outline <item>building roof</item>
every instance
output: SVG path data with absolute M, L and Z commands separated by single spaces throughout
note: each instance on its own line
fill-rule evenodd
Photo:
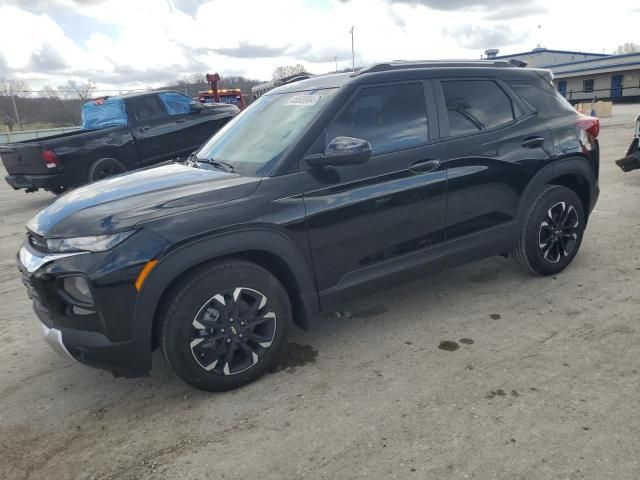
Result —
M 493 58 L 499 59 L 502 58 L 509 58 L 518 56 L 535 55 L 535 54 L 550 53 L 566 54 L 575 55 L 587 55 L 597 57 L 606 57 L 610 56 L 609 54 L 588 52 L 575 51 L 561 50 L 548 49 L 544 48 L 536 48 L 530 51 L 511 54 L 505 55 L 499 55 Z

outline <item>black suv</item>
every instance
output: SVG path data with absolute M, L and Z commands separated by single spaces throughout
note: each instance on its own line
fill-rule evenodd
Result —
M 359 295 L 408 279 L 492 255 L 509 254 L 533 274 L 550 275 L 562 271 L 578 252 L 589 215 L 598 199 L 598 119 L 579 115 L 555 90 L 548 71 L 519 68 L 502 62 L 403 62 L 376 65 L 356 72 L 319 76 L 283 85 L 260 98 L 217 133 L 184 164 L 176 163 L 109 178 L 64 194 L 29 222 L 26 242 L 19 252 L 19 265 L 45 336 L 58 350 L 80 362 L 129 377 L 150 373 L 152 349 L 160 347 L 169 365 L 184 381 L 204 390 L 223 390 L 240 386 L 262 375 L 273 363 L 292 324 L 305 329 L 313 317 Z

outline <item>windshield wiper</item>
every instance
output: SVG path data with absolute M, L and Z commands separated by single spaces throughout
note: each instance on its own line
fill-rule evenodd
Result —
M 214 167 L 224 171 L 228 173 L 235 173 L 235 168 L 231 164 L 220 160 L 199 158 L 195 153 L 192 153 L 187 160 L 190 162 L 201 163 L 205 163 L 213 166 Z

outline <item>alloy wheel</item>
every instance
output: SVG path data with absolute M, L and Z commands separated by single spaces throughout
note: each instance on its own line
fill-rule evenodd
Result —
M 269 300 L 262 292 L 246 287 L 237 287 L 214 295 L 200 308 L 192 322 L 192 332 L 188 342 L 195 361 L 206 371 L 224 375 L 233 375 L 243 372 L 257 364 L 271 346 L 275 338 L 277 319 L 275 311 L 271 307 Z
M 122 169 L 116 167 L 110 166 L 106 166 L 98 171 L 97 174 L 97 179 L 99 180 L 107 178 L 122 173 Z
M 538 238 L 539 249 L 544 259 L 549 262 L 554 264 L 559 262 L 570 255 L 578 242 L 579 228 L 579 219 L 578 214 L 574 206 L 563 202 L 558 202 L 549 208 L 545 217 L 541 223 Z

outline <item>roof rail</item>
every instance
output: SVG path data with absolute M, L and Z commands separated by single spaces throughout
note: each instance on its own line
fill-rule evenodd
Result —
M 527 67 L 528 63 L 524 61 L 517 59 L 514 58 L 509 60 L 508 63 L 518 68 L 523 68 Z
M 376 64 L 362 68 L 351 75 L 353 77 L 363 74 L 368 73 L 419 68 L 434 67 L 488 67 L 511 68 L 516 66 L 520 66 L 504 60 L 421 60 L 419 61 L 395 61 Z M 526 62 L 522 62 L 526 66 Z
M 299 74 L 301 75 L 296 75 L 291 77 L 284 80 L 280 80 L 276 81 L 276 84 L 280 86 L 280 85 L 284 85 L 311 78 L 309 74 Z

